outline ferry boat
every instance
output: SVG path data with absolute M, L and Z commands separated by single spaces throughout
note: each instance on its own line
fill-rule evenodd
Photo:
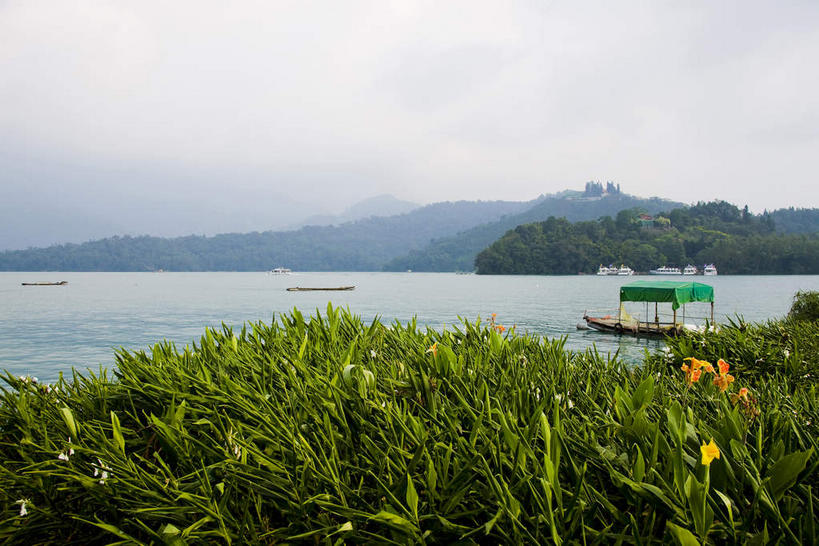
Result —
M 677 267 L 672 267 L 662 266 L 658 268 L 650 270 L 650 275 L 680 275 L 682 274 L 681 270 Z
M 696 266 L 689 264 L 683 269 L 683 275 L 695 275 L 699 272 Z
M 608 267 L 604 266 L 601 264 L 596 274 L 599 276 L 618 275 L 618 269 L 612 265 Z
M 289 274 L 291 273 L 291 269 L 280 267 L 278 267 L 271 270 L 272 275 L 273 274 Z
M 716 267 L 712 264 L 709 264 L 705 266 L 703 271 L 703 275 L 713 276 L 718 274 Z
M 620 268 L 617 271 L 617 275 L 620 276 L 629 276 L 634 275 L 634 271 L 629 267 L 624 265 L 625 264 L 621 264 Z

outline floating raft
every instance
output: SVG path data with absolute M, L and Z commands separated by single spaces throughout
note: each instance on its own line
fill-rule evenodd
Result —
M 59 281 L 57 282 L 26 282 L 20 283 L 24 286 L 60 286 L 68 284 L 68 281 Z
M 342 286 L 340 287 L 292 287 L 285 289 L 288 291 L 345 291 L 354 290 L 356 286 Z

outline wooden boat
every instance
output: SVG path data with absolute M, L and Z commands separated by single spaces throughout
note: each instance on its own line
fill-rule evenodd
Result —
M 687 303 L 698 302 L 710 303 L 710 324 L 714 322 L 714 292 L 712 286 L 700 283 L 669 281 L 639 281 L 621 286 L 620 291 L 620 305 L 618 311 L 601 316 L 590 316 L 587 310 L 583 317 L 588 327 L 599 331 L 620 334 L 656 336 L 679 335 L 686 326 L 677 320 L 677 311 Z M 646 320 L 642 321 L 625 312 L 624 302 L 647 302 L 646 310 L 648 315 L 648 303 L 654 303 L 654 321 Z M 658 303 L 670 303 L 673 311 L 672 322 L 663 322 L 659 320 Z
M 68 281 L 59 281 L 57 282 L 26 282 L 20 283 L 24 286 L 60 286 L 68 284 Z
M 285 290 L 289 291 L 345 291 L 354 290 L 356 286 L 342 286 L 340 287 L 290 287 Z

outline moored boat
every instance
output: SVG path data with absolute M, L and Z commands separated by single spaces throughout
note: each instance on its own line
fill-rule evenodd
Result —
M 622 263 L 620 267 L 617 271 L 617 275 L 620 276 L 629 276 L 634 275 L 634 271 L 629 267 L 623 264 Z
M 709 264 L 704 266 L 703 275 L 712 276 L 717 275 L 718 273 L 716 268 L 714 264 Z
M 685 317 L 685 304 L 696 302 L 710 303 L 710 325 L 714 323 L 714 291 L 712 286 L 700 283 L 672 281 L 638 281 L 624 285 L 620 289 L 620 305 L 617 311 L 603 315 L 593 316 L 585 310 L 583 318 L 589 328 L 604 332 L 620 334 L 657 336 L 676 335 L 682 332 L 686 327 L 683 322 L 678 321 L 678 309 L 683 308 L 683 317 Z M 642 321 L 627 312 L 623 302 L 646 302 L 646 320 Z M 673 314 L 670 322 L 660 320 L 658 307 L 660 302 L 671 304 Z M 648 303 L 654 303 L 654 321 L 648 319 Z
M 696 266 L 689 264 L 683 269 L 683 275 L 695 275 L 699 272 Z
M 606 267 L 601 264 L 596 274 L 600 276 L 617 275 L 617 268 L 612 265 Z
M 21 284 L 24 286 L 62 286 L 68 284 L 68 281 L 64 281 L 48 282 L 42 282 L 44 281 L 36 282 L 22 282 Z
M 680 275 L 682 274 L 681 270 L 677 267 L 672 267 L 662 266 L 658 268 L 650 270 L 650 275 Z
M 280 267 L 278 267 L 271 270 L 272 275 L 273 274 L 289 274 L 292 272 L 291 269 Z

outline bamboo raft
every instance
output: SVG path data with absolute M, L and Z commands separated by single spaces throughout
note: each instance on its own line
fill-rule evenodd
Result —
M 60 286 L 68 284 L 68 281 L 59 281 L 57 282 L 22 282 L 21 284 L 24 286 Z
M 285 289 L 288 291 L 345 291 L 354 290 L 356 286 L 342 286 L 340 287 L 292 287 Z

